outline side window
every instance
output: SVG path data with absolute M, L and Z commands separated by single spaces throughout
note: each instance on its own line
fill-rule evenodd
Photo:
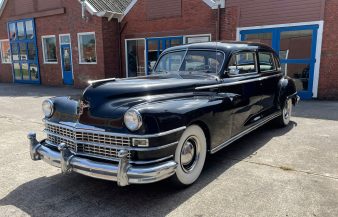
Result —
M 275 62 L 274 61 L 273 54 L 268 52 L 259 52 L 259 63 L 260 71 L 263 72 L 274 70 L 276 70 Z
M 230 75 L 234 76 L 235 75 L 239 75 L 244 74 L 257 72 L 255 61 L 255 53 L 253 52 L 241 52 L 243 53 L 234 54 L 231 58 L 228 65 L 228 70 L 230 74 Z

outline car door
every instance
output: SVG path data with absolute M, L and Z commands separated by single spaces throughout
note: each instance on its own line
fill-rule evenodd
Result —
M 226 71 L 226 76 L 223 80 L 223 86 L 221 89 L 222 92 L 228 93 L 231 98 L 232 108 L 232 120 L 231 135 L 234 136 L 251 126 L 253 122 L 261 110 L 261 84 L 258 71 L 257 64 L 257 56 L 255 51 L 240 51 L 242 52 L 233 53 L 227 66 Z
M 280 64 L 276 55 L 276 54 L 271 51 L 263 50 L 258 50 L 258 61 L 259 71 L 261 79 L 262 85 L 262 99 L 261 104 L 263 109 L 266 115 L 273 113 L 276 109 L 275 102 L 276 94 L 277 96 L 278 83 L 283 76 L 281 72 Z

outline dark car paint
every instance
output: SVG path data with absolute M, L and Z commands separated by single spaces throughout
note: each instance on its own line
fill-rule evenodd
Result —
M 174 74 L 165 74 L 103 82 L 98 85 L 91 85 L 84 91 L 82 99 L 84 105 L 79 112 L 79 102 L 65 97 L 53 98 L 55 106 L 55 114 L 48 120 L 54 122 L 75 122 L 101 128 L 111 132 L 124 133 L 136 135 L 143 135 L 159 133 L 190 125 L 195 123 L 200 125 L 204 130 L 207 137 L 209 151 L 254 125 L 263 118 L 279 110 L 281 106 L 288 97 L 296 97 L 296 88 L 294 82 L 277 70 L 269 73 L 258 73 L 246 76 L 230 77 L 225 70 L 232 54 L 243 51 L 250 51 L 265 50 L 276 54 L 270 47 L 256 43 L 201 43 L 199 44 L 178 46 L 167 50 L 161 55 L 183 49 L 210 50 L 219 50 L 225 53 L 226 59 L 219 76 L 204 76 L 196 74 L 181 76 Z M 131 108 L 137 109 L 141 113 L 143 121 L 142 127 L 137 132 L 131 132 L 124 126 L 123 119 L 124 113 Z M 132 156 L 137 160 L 152 160 L 173 155 L 176 145 L 169 148 L 153 151 L 134 152 Z M 150 147 L 156 147 L 178 141 L 183 131 L 160 138 L 150 138 Z

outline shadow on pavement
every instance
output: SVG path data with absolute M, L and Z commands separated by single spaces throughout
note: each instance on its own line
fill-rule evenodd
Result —
M 284 135 L 297 126 L 293 121 L 288 127 L 281 129 L 274 128 L 269 125 L 263 127 L 250 134 L 217 153 L 208 157 L 205 167 L 199 180 L 193 185 L 184 189 L 179 189 L 172 185 L 169 179 L 161 182 L 147 185 L 134 185 L 120 188 L 113 182 L 98 180 L 75 174 L 65 175 L 57 175 L 50 177 L 42 177 L 23 184 L 11 192 L 4 198 L 0 200 L 0 206 L 9 205 L 14 206 L 32 216 L 137 216 L 163 216 L 168 214 L 204 188 L 242 159 L 246 159 L 253 155 L 263 146 L 269 142 L 272 138 Z
M 39 85 L 19 84 L 10 84 L 0 83 L 0 98 L 1 96 L 8 97 L 43 97 L 64 96 L 72 96 L 76 97 L 81 95 L 83 90 L 84 89 L 79 89 L 71 87 L 72 86 L 66 87 L 52 87 Z

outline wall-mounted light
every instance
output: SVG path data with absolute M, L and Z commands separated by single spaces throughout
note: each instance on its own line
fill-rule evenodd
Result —
M 87 18 L 85 11 L 86 13 L 86 0 L 79 0 L 81 1 L 82 13 L 82 19 L 86 21 L 88 21 L 88 16 Z

